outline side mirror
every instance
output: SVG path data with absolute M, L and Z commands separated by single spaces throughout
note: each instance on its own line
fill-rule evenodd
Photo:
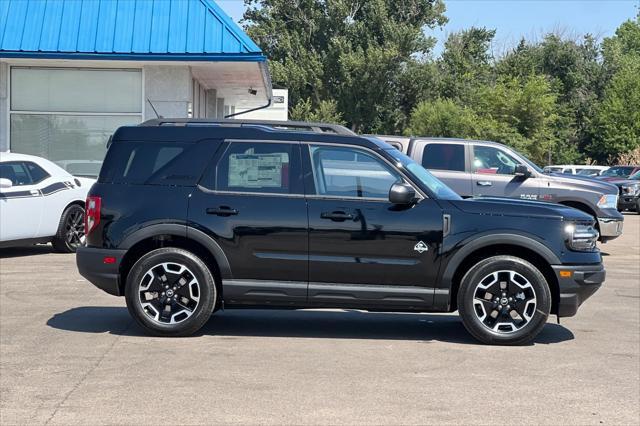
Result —
M 531 172 L 527 166 L 522 164 L 519 164 L 515 166 L 514 174 L 515 176 L 519 176 L 527 178 L 531 176 Z
M 404 205 L 411 204 L 415 201 L 416 193 L 413 187 L 407 184 L 403 183 L 396 183 L 391 186 L 389 193 L 389 201 L 394 204 L 400 205 Z
M 12 181 L 8 179 L 4 178 L 0 178 L 0 189 L 7 189 L 12 187 L 13 185 Z

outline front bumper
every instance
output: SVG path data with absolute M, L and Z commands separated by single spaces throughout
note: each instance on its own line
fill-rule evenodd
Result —
M 78 247 L 76 254 L 76 264 L 81 275 L 97 287 L 112 295 L 121 296 L 119 281 L 119 267 L 126 250 L 117 250 L 103 249 L 88 247 Z M 111 257 L 115 258 L 115 263 L 105 263 L 105 257 Z
M 599 225 L 599 229 L 600 235 L 602 241 L 606 241 L 614 239 L 621 235 L 623 230 L 623 219 L 613 218 L 608 218 L 598 217 L 597 220 Z
M 618 210 L 633 210 L 637 211 L 640 207 L 640 197 L 636 195 L 621 195 L 618 200 Z
M 574 316 L 582 303 L 597 291 L 605 280 L 606 272 L 602 263 L 596 264 L 575 266 L 559 265 L 551 265 L 556 275 L 559 286 L 559 299 L 557 309 L 557 313 L 558 317 L 567 317 Z M 567 273 L 570 272 L 569 277 Z

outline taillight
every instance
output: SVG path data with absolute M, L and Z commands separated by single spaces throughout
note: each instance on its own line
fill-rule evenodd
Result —
M 85 223 L 85 235 L 89 235 L 97 226 L 100 222 L 101 208 L 101 197 L 95 196 L 88 196 L 86 200 Z

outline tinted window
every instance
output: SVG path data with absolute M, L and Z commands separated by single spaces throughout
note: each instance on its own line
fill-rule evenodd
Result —
M 627 177 L 633 172 L 634 168 L 633 166 L 615 166 L 617 167 L 612 167 L 602 173 L 602 176 L 615 177 Z
M 503 150 L 494 147 L 486 146 L 474 146 L 474 156 L 473 169 L 475 173 L 488 174 L 514 174 L 517 161 Z
M 426 146 L 423 153 L 422 164 L 426 169 L 440 170 L 461 171 L 465 171 L 464 149 L 464 145 L 458 144 L 443 144 L 433 143 Z
M 116 141 L 110 146 L 100 173 L 99 181 L 116 183 L 166 185 L 191 186 L 196 184 L 200 177 L 204 168 L 217 148 L 219 141 L 203 141 L 196 143 L 166 142 L 144 142 Z
M 24 163 L 20 162 L 9 162 L 0 164 L 0 178 L 7 179 L 11 181 L 13 186 L 32 185 L 32 180 L 30 176 Z
M 31 177 L 33 184 L 38 183 L 50 176 L 46 171 L 36 164 L 31 162 L 25 162 L 25 165 Z
M 239 143 L 231 144 L 218 162 L 216 169 L 216 180 L 215 189 L 222 191 L 272 193 L 281 194 L 298 193 L 291 186 L 297 187 L 298 175 L 291 168 L 298 170 L 299 166 L 293 159 L 298 148 L 298 144 L 272 143 Z M 291 177 L 296 176 L 293 183 Z
M 311 146 L 310 150 L 316 191 L 318 195 L 341 196 L 359 198 L 373 198 L 388 199 L 389 190 L 394 183 L 402 181 L 401 177 L 382 160 L 366 152 L 355 148 L 343 147 Z

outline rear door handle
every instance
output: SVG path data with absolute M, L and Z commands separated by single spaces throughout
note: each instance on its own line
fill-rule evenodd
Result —
M 324 219 L 329 219 L 335 221 L 342 221 L 349 220 L 353 219 L 353 215 L 342 211 L 336 211 L 332 212 L 325 212 L 321 213 L 321 218 Z
M 492 186 L 492 182 L 490 181 L 478 181 L 475 183 L 479 186 Z
M 225 206 L 221 206 L 217 208 L 207 208 L 206 211 L 207 214 L 221 216 L 225 217 L 235 215 L 236 215 L 240 212 L 236 209 L 233 209 L 229 207 Z

